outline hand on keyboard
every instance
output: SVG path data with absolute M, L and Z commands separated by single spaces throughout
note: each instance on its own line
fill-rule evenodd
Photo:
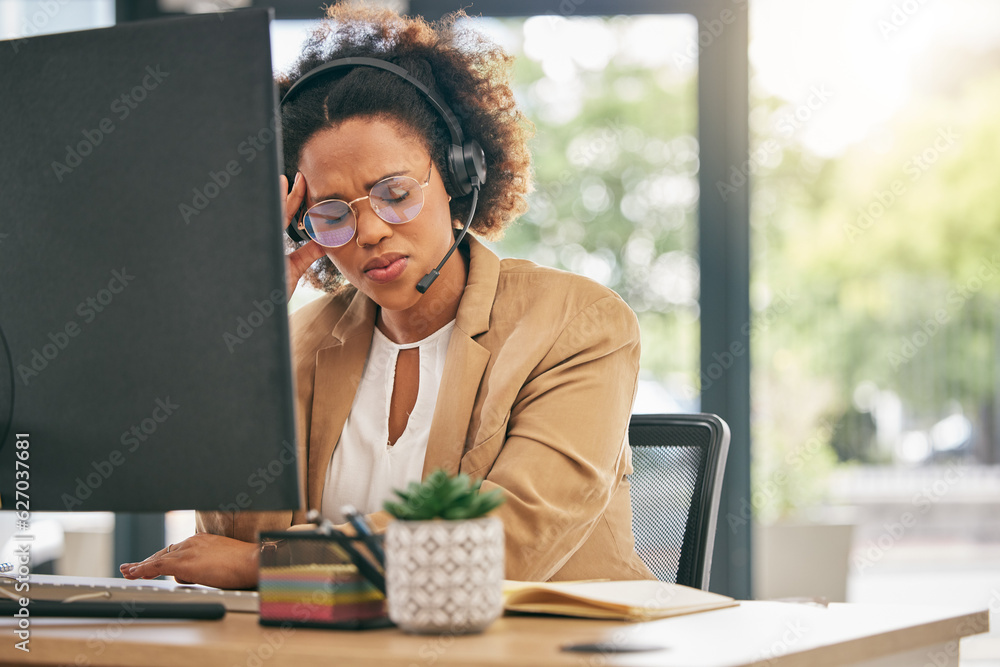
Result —
M 180 583 L 192 583 L 228 589 L 240 589 L 255 588 L 257 584 L 259 545 L 208 533 L 199 533 L 179 543 L 170 545 L 138 563 L 125 563 L 120 566 L 121 573 L 127 579 L 152 579 L 158 576 L 172 576 Z

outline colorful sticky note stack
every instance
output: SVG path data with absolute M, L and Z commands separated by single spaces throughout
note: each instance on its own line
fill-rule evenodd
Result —
M 332 564 L 313 563 L 298 565 L 261 568 L 259 580 L 260 612 L 261 622 L 287 622 L 313 625 L 338 624 L 374 619 L 385 616 L 386 612 L 384 595 L 358 573 L 357 569 L 351 564 Z

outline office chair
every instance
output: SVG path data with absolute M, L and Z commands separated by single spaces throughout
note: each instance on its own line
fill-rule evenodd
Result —
M 713 414 L 653 414 L 631 416 L 629 438 L 632 449 L 633 474 L 629 476 L 636 552 L 659 580 L 708 590 L 721 487 L 731 432 L 725 421 Z

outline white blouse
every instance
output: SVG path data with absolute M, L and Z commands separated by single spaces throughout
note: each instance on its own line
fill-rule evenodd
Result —
M 455 324 L 454 320 L 423 340 L 404 344 L 394 343 L 376 328 L 356 396 L 327 471 L 321 506 L 322 515 L 335 523 L 346 521 L 340 510 L 344 504 L 352 504 L 361 514 L 368 514 L 382 509 L 383 502 L 388 499 L 399 499 L 391 492 L 395 488 L 404 488 L 410 481 L 420 481 L 431 424 L 444 369 L 446 354 Z M 388 422 L 398 354 L 401 349 L 419 348 L 419 381 L 416 401 L 403 432 L 393 446 L 388 445 Z

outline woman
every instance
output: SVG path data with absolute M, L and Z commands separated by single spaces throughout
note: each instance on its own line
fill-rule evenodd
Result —
M 283 97 L 302 76 L 340 58 L 373 58 L 397 65 L 443 97 L 467 137 L 481 144 L 485 157 L 485 182 L 476 190 L 479 207 L 452 182 L 447 153 L 452 142 L 446 121 L 414 83 L 376 66 L 343 67 L 329 76 L 311 76 L 282 106 L 285 166 L 293 184 L 286 197 L 286 225 L 305 227 L 313 239 L 289 254 L 290 291 L 303 274 L 330 294 L 300 309 L 292 316 L 300 455 L 307 505 L 339 523 L 342 504 L 355 504 L 379 530 L 391 519 L 379 508 L 392 491 L 439 468 L 483 478 L 482 490 L 502 488 L 507 500 L 496 512 L 505 525 L 507 578 L 525 580 L 653 578 L 634 551 L 627 474 L 632 471 L 626 433 L 638 373 L 639 335 L 635 316 L 615 293 L 587 279 L 517 260 L 501 260 L 470 234 L 449 257 L 425 294 L 416 285 L 444 259 L 470 214 L 472 232 L 493 239 L 525 209 L 529 183 L 528 124 L 516 108 L 508 79 L 510 57 L 451 18 L 433 25 L 377 9 L 337 6 L 307 44 L 293 72 L 278 83 Z M 178 580 L 230 588 L 255 586 L 259 532 L 305 524 L 304 512 L 210 512 L 198 514 L 199 533 L 140 562 L 120 566 L 126 578 L 174 575 Z

